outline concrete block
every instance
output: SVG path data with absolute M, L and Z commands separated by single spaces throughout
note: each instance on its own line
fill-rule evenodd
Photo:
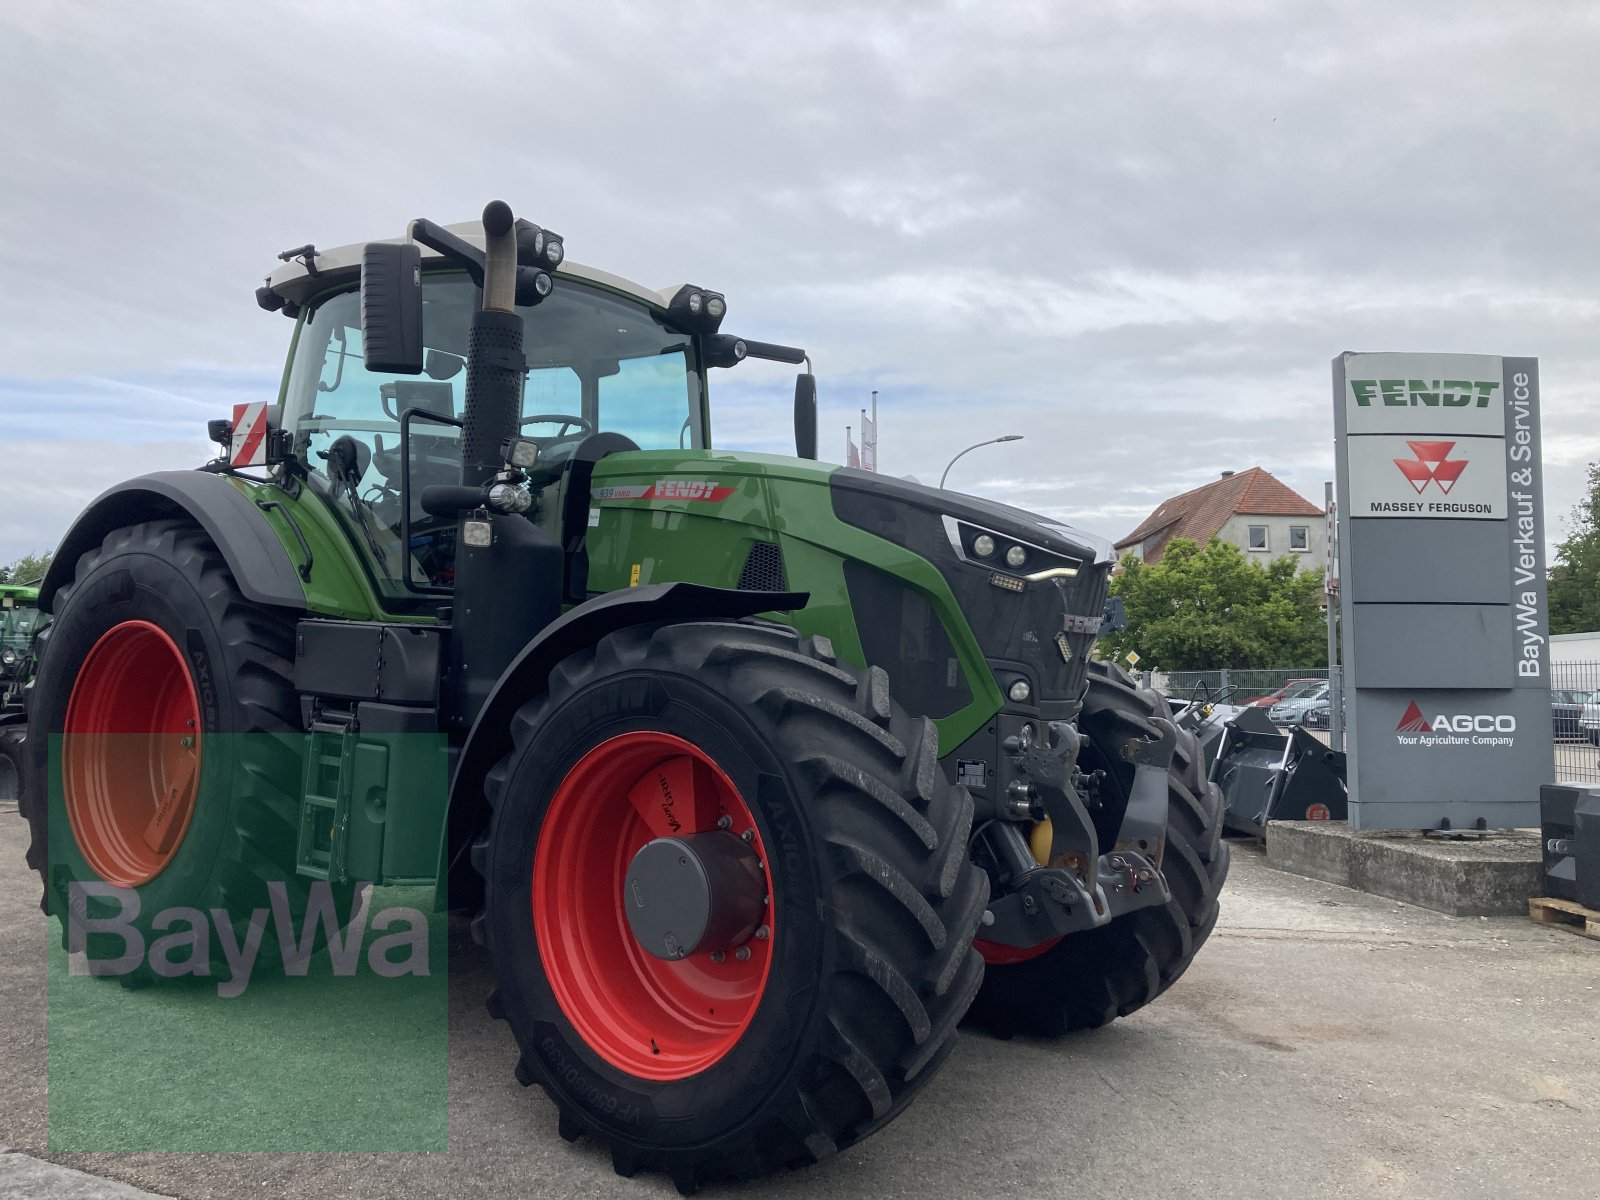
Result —
M 1351 886 L 1350 867 L 1351 844 L 1359 835 L 1344 822 L 1272 821 L 1267 824 L 1266 837 L 1268 864 L 1276 869 L 1347 887 Z
M 1527 900 L 1543 893 L 1539 836 L 1530 832 L 1502 832 L 1480 839 L 1457 840 L 1428 837 L 1413 831 L 1355 831 L 1339 822 L 1271 822 L 1266 833 L 1268 866 L 1456 916 L 1519 915 L 1526 912 Z

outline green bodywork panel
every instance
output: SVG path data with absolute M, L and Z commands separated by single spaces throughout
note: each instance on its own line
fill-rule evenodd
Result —
M 282 508 L 257 509 L 282 544 L 292 563 L 299 567 L 306 557 L 289 519 L 298 528 L 313 556 L 309 578 L 301 578 L 309 614 L 365 621 L 432 621 L 432 616 L 396 614 L 385 609 L 377 589 L 352 538 L 325 501 L 304 485 L 295 496 L 276 486 L 231 475 L 230 482 L 254 502 L 268 499 Z
M 845 582 L 844 563 L 855 558 L 891 575 L 929 601 L 950 638 L 974 699 L 965 707 L 936 721 L 942 746 L 955 747 L 982 727 L 1003 705 L 1000 689 L 947 583 L 932 564 L 903 547 L 839 520 L 834 513 L 828 479 L 838 467 L 786 457 L 707 450 L 630 452 L 607 457 L 595 467 L 587 542 L 590 592 L 605 592 L 631 585 L 683 581 L 734 588 L 753 542 L 775 542 L 781 547 L 789 589 L 811 594 L 805 609 L 771 615 L 809 634 L 829 637 L 840 657 L 860 667 L 866 665 Z

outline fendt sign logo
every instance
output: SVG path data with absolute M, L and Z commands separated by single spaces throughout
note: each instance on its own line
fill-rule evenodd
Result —
M 1376 404 L 1392 407 L 1488 408 L 1495 393 L 1502 386 L 1500 381 L 1483 381 L 1440 379 L 1425 380 L 1413 379 L 1349 380 L 1351 391 L 1357 406 L 1366 407 Z
M 1407 441 L 1416 458 L 1394 460 L 1396 466 L 1420 496 L 1430 485 L 1435 485 L 1445 494 L 1449 493 L 1469 463 L 1466 459 L 1450 460 L 1448 456 L 1456 443 L 1449 441 Z
M 1399 744 L 1428 747 L 1449 746 L 1477 746 L 1507 748 L 1513 745 L 1517 726 L 1515 717 L 1509 714 L 1440 714 L 1429 719 L 1414 699 L 1407 706 L 1396 727 L 1396 736 Z

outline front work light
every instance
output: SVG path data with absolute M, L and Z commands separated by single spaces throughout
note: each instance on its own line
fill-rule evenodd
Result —
M 518 470 L 527 471 L 537 463 L 539 452 L 539 444 L 535 439 L 519 436 L 515 436 L 505 440 L 502 444 L 501 451 L 502 460 L 509 466 Z

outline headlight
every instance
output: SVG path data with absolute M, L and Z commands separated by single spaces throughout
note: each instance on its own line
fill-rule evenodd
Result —
M 948 540 L 959 559 L 992 570 L 989 563 L 982 561 L 994 558 L 1002 544 L 1006 547 L 1002 557 L 1006 568 L 1016 573 L 1026 564 L 1034 568 L 1019 578 L 1015 575 L 995 577 L 990 581 L 1021 592 L 1029 584 L 1076 577 L 1082 565 L 1082 560 L 1036 544 L 1017 540 L 1015 536 L 989 529 L 947 515 L 942 518 Z M 1001 584 L 1000 577 L 1008 581 Z
M 17 660 L 17 653 L 13 650 L 7 647 L 0 655 L 0 663 L 9 666 L 14 664 Z
M 1019 679 L 1012 683 L 1008 691 L 1008 695 L 1011 701 L 1017 703 L 1024 703 L 1028 701 L 1031 695 L 1031 689 L 1027 680 Z

